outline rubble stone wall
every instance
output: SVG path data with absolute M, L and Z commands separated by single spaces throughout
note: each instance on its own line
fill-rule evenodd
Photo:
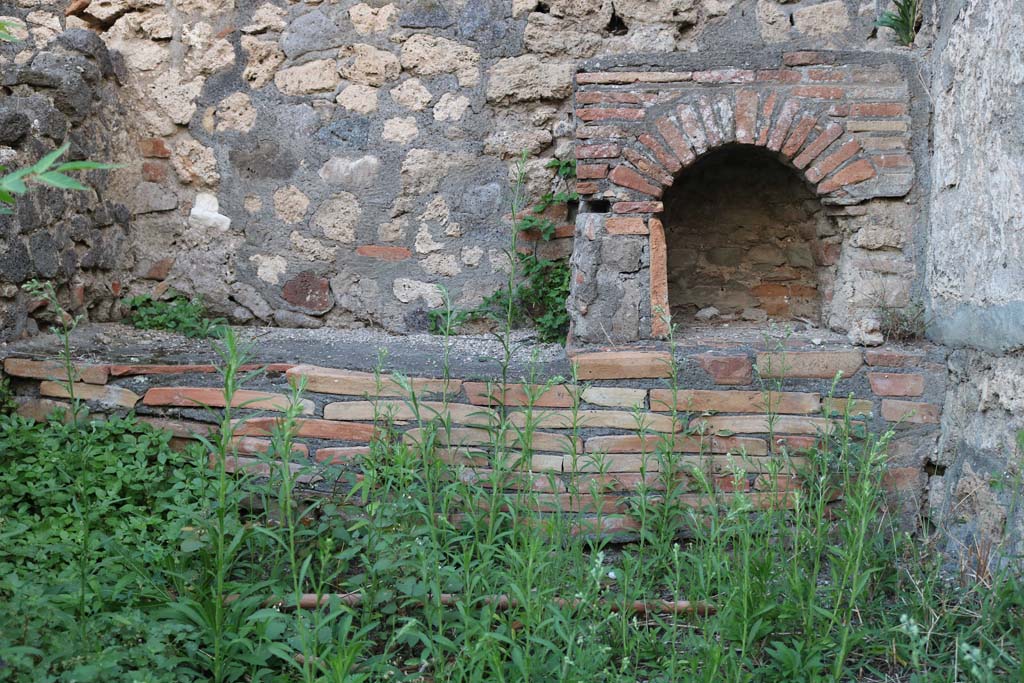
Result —
M 547 160 L 574 156 L 573 76 L 582 60 L 618 54 L 688 52 L 709 55 L 827 49 L 878 51 L 895 50 L 890 33 L 872 27 L 883 2 L 848 0 L 548 0 L 435 0 L 298 2 L 282 0 L 93 0 L 83 13 L 64 19 L 64 1 L 17 0 L 10 13 L 28 22 L 30 37 L 12 60 L 45 46 L 59 28 L 88 26 L 125 59 L 127 77 L 121 100 L 131 112 L 132 150 L 115 158 L 128 166 L 115 177 L 120 198 L 132 211 L 129 291 L 163 293 L 170 289 L 203 296 L 215 312 L 238 322 L 269 322 L 286 326 L 380 326 L 393 331 L 423 329 L 426 310 L 442 305 L 441 285 L 458 306 L 471 306 L 496 289 L 508 266 L 510 170 L 521 149 L 528 152 L 526 192 L 536 198 L 556 185 Z M 564 245 L 547 246 L 548 252 L 569 253 Z
M 119 84 L 126 76 L 123 63 L 91 32 L 79 29 L 60 34 L 60 24 L 49 15 L 12 26 L 18 44 L 0 44 L 0 166 L 11 171 L 29 166 L 66 142 L 70 148 L 61 161 L 88 159 L 104 160 L 122 157 L 128 144 Z M 80 176 L 92 189 L 87 192 L 68 192 L 31 182 L 31 192 L 18 199 L 12 214 L 0 215 L 0 343 L 37 331 L 32 315 L 39 307 L 20 288 L 32 278 L 53 282 L 69 311 L 103 321 L 118 316 L 116 300 L 124 273 L 124 256 L 129 235 L 129 212 L 112 189 L 109 171 L 91 171 Z
M 931 336 L 957 350 L 951 355 L 949 387 L 936 462 L 937 476 L 932 478 L 930 515 L 949 542 L 948 550 L 971 566 L 980 558 L 1021 553 L 1024 548 L 1024 530 L 1021 432 L 1024 428 L 1024 185 L 1024 130 L 1019 123 L 1024 112 L 1024 14 L 1015 0 L 962 0 L 949 3 L 942 15 L 933 59 L 931 89 L 934 102 L 931 228 L 927 237 L 927 274 Z

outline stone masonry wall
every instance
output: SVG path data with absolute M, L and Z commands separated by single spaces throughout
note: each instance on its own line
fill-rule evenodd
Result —
M 49 14 L 33 12 L 26 23 L 9 16 L 17 43 L 0 43 L 0 166 L 12 170 L 29 166 L 67 141 L 71 147 L 62 160 L 121 158 L 128 146 L 119 83 L 127 77 L 119 56 L 109 52 L 101 40 L 88 30 L 74 30 L 60 34 L 60 23 Z M 66 192 L 34 183 L 10 215 L 0 215 L 0 342 L 16 339 L 39 329 L 32 315 L 39 308 L 19 287 L 34 277 L 55 283 L 68 310 L 102 321 L 118 315 L 116 300 L 123 275 L 125 245 L 129 237 L 129 212 L 110 190 L 110 174 L 104 170 L 78 174 L 92 189 L 87 192 Z
M 122 101 L 132 112 L 133 150 L 115 160 L 128 164 L 118 176 L 120 196 L 133 212 L 130 292 L 179 290 L 204 296 L 215 312 L 238 322 L 258 321 L 290 326 L 381 326 L 397 332 L 423 328 L 426 310 L 441 305 L 440 285 L 449 290 L 456 305 L 470 306 L 495 289 L 504 276 L 510 168 L 521 149 L 529 152 L 527 192 L 535 198 L 554 186 L 547 159 L 573 157 L 573 75 L 581 59 L 625 53 L 780 51 L 806 49 L 892 50 L 891 36 L 872 27 L 882 3 L 853 0 L 550 0 L 253 1 L 247 0 L 93 0 L 82 14 L 63 19 L 64 2 L 17 0 L 14 12 L 38 26 L 89 26 L 125 58 L 128 76 Z
M 1024 552 L 1024 515 L 1021 508 L 1023 454 L 1017 440 L 1024 427 L 1024 184 L 1024 131 L 1020 124 L 1024 111 L 1024 14 L 1016 0 L 961 0 L 949 3 L 942 14 L 932 67 L 933 127 L 932 209 L 927 248 L 927 276 L 930 299 L 930 335 L 945 344 L 961 348 L 951 355 L 949 389 L 935 467 L 942 476 L 932 477 L 930 516 L 948 541 L 948 551 L 978 571 L 979 559 Z

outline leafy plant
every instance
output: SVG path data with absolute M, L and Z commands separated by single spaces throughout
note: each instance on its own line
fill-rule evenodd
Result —
M 5 376 L 0 376 L 0 415 L 4 415 L 12 413 L 17 409 L 17 404 L 14 397 L 9 378 Z
M 454 330 L 471 321 L 486 319 L 513 324 L 533 323 L 541 342 L 564 344 L 568 333 L 570 319 L 565 303 L 569 293 L 570 267 L 566 259 L 548 260 L 518 249 L 517 235 L 526 232 L 534 233 L 545 242 L 555 238 L 557 224 L 542 214 L 552 206 L 577 200 L 578 196 L 574 191 L 547 192 L 513 227 L 512 247 L 507 251 L 513 264 L 512 276 L 503 288 L 488 296 L 475 308 L 467 310 L 454 310 L 448 307 L 430 312 L 430 328 L 435 333 L 446 329 Z M 556 170 L 557 177 L 567 180 L 575 177 L 575 160 L 552 159 L 545 166 Z M 520 215 L 520 210 L 516 205 L 512 215 Z
M 130 311 L 128 320 L 132 325 L 140 329 L 153 329 L 175 331 L 192 338 L 206 338 L 216 336 L 220 328 L 227 323 L 221 318 L 210 319 L 206 317 L 206 311 L 201 301 L 197 299 L 189 300 L 182 296 L 177 296 L 168 301 L 154 299 L 149 295 L 139 295 L 126 300 Z
M 545 164 L 545 168 L 555 169 L 558 176 L 564 178 L 571 178 L 575 177 L 577 163 L 575 159 L 559 159 L 555 158 L 550 160 Z
M 60 189 L 87 190 L 86 186 L 66 174 L 75 171 L 117 168 L 116 165 L 87 161 L 73 161 L 57 164 L 57 160 L 67 152 L 70 143 L 65 143 L 37 161 L 34 165 L 0 176 L 0 214 L 10 214 L 17 197 L 25 194 L 31 182 L 36 182 Z M 5 171 L 5 167 L 0 167 L 0 171 Z
M 9 23 L 4 22 L 0 21 L 0 42 L 17 42 L 16 38 L 11 32 L 11 27 Z
M 876 22 L 876 26 L 893 30 L 896 34 L 899 42 L 906 47 L 912 45 L 916 36 L 917 18 L 919 7 L 919 0 L 893 0 L 897 11 L 884 11 Z

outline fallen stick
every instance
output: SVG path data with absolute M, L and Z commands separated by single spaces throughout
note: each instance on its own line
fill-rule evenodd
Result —
M 628 611 L 643 615 L 650 614 L 695 614 L 699 616 L 708 616 L 715 613 L 716 607 L 703 602 L 658 600 L 637 600 L 625 604 L 611 600 L 599 599 L 598 604 L 608 606 L 612 612 Z M 349 606 L 359 606 L 366 596 L 360 592 L 345 593 L 318 595 L 314 593 L 306 593 L 301 596 L 297 606 L 302 609 L 312 609 L 328 604 L 333 598 Z M 494 606 L 496 610 L 502 611 L 516 606 L 519 602 L 502 593 L 496 596 L 487 596 L 483 598 L 484 603 Z M 459 594 L 443 593 L 439 595 L 441 605 L 448 607 L 454 606 L 462 599 Z M 584 601 L 577 599 L 554 598 L 553 601 L 560 606 L 578 607 Z M 280 608 L 291 608 L 284 600 L 273 603 Z

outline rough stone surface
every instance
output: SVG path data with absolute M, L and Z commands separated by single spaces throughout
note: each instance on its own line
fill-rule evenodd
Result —
M 414 74 L 421 76 L 434 76 L 442 74 L 455 74 L 460 85 L 465 87 L 476 86 L 479 82 L 479 54 L 471 48 L 448 39 L 424 34 L 416 34 L 403 44 L 401 55 L 401 67 Z
M 1024 241 L 1020 229 L 1024 192 L 1020 169 L 1024 166 L 1024 135 L 1005 113 L 1021 111 L 1019 92 L 1024 79 L 1024 18 L 1011 0 L 956 1 L 944 7 L 932 62 L 934 113 L 930 225 L 927 246 L 927 290 L 931 306 L 930 334 L 942 342 L 967 349 L 953 353 L 937 453 L 930 457 L 942 473 L 929 481 L 927 508 L 932 521 L 948 535 L 948 554 L 966 563 L 982 548 L 998 548 L 998 557 L 1018 556 L 1024 549 L 1024 519 L 1016 502 L 1015 472 L 1020 468 L 1020 451 L 1016 438 L 1024 426 L 1024 366 L 1020 350 L 1024 345 L 1024 297 L 1020 286 L 1024 273 Z
M 274 82 L 282 94 L 296 96 L 333 91 L 339 81 L 334 60 L 317 60 L 303 65 L 280 70 L 274 77 Z
M 488 71 L 486 93 L 488 101 L 498 103 L 509 103 L 538 100 L 562 99 L 570 95 L 572 84 L 572 64 L 568 62 L 550 62 L 531 54 L 497 61 Z
M 1020 110 L 1019 92 L 1024 80 L 1024 19 L 1011 0 L 991 0 L 971 3 L 956 3 L 945 12 L 952 21 L 936 55 L 934 91 L 936 95 L 934 132 L 936 151 L 933 159 L 931 224 L 928 245 L 928 284 L 936 315 L 935 334 L 954 344 L 980 344 L 992 351 L 1024 345 L 1024 295 L 1019 284 L 1024 280 L 1024 244 L 1018 227 L 1024 222 L 1024 185 L 1020 170 L 1024 162 L 1024 134 L 1002 113 Z
M 95 192 L 73 193 L 32 184 L 29 192 L 19 198 L 11 216 L 0 216 L 0 344 L 39 331 L 39 322 L 52 320 L 51 313 L 20 290 L 21 285 L 33 277 L 54 283 L 63 306 L 75 314 L 98 320 L 108 320 L 115 312 L 115 295 L 110 286 L 111 280 L 126 281 L 134 264 L 126 249 L 132 209 L 154 216 L 165 216 L 178 207 L 177 197 L 138 177 L 141 159 L 133 163 L 134 182 L 120 186 L 115 171 L 70 174 L 93 187 Z M 6 93 L 0 97 L 0 165 L 12 170 L 32 164 L 67 140 L 72 148 L 60 161 L 90 158 L 104 160 L 138 156 L 138 150 L 125 134 L 123 93 L 113 69 L 113 56 L 94 33 L 81 28 L 61 33 L 59 22 L 13 8 L 20 16 L 11 17 L 12 33 L 23 43 L 0 45 L 0 82 Z

